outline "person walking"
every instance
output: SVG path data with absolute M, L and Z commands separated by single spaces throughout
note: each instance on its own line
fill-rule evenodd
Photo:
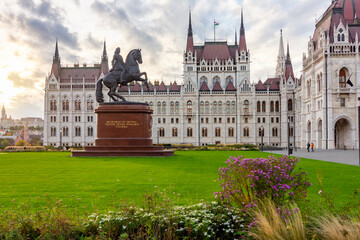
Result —
M 310 149 L 310 142 L 308 142 L 307 145 L 307 150 L 309 153 Z
M 311 151 L 314 152 L 314 143 L 312 141 L 311 146 Z

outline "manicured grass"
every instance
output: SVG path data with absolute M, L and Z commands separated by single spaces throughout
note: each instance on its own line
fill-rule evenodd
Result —
M 164 158 L 153 157 L 149 158 L 72 158 L 68 152 L 13 153 L 0 154 L 0 208 L 13 208 L 22 203 L 28 205 L 33 211 L 46 204 L 48 197 L 55 200 L 62 199 L 64 204 L 89 211 L 105 210 L 110 209 L 121 201 L 125 199 L 129 202 L 141 204 L 143 195 L 148 191 L 153 191 L 157 189 L 165 189 L 171 193 L 181 194 L 179 203 L 184 205 L 197 203 L 202 199 L 206 201 L 214 201 L 213 192 L 220 190 L 217 176 L 219 167 L 225 166 L 225 160 L 230 156 L 237 156 L 241 155 L 252 158 L 261 157 L 266 157 L 270 154 L 258 152 L 221 151 L 176 151 L 176 156 Z M 310 181 L 314 184 L 310 189 L 310 198 L 317 200 L 319 187 L 316 181 L 316 169 L 322 170 L 324 190 L 331 192 L 337 197 L 336 201 L 340 204 L 351 201 L 354 190 L 360 188 L 360 167 L 305 159 L 301 159 L 299 166 L 309 174 Z

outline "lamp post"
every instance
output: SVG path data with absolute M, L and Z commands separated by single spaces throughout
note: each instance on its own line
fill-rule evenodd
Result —
M 261 131 L 261 151 L 263 151 L 263 142 L 264 132 L 264 128 L 262 125 L 260 129 Z
M 290 119 L 288 116 L 288 122 L 287 126 L 288 130 L 288 155 L 291 155 L 292 151 L 291 153 L 290 146 Z
M 159 145 L 159 128 L 157 128 L 157 145 Z
M 62 146 L 62 129 L 60 129 L 60 149 Z

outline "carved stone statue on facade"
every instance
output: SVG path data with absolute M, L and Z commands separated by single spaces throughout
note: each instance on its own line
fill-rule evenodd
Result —
M 100 103 L 104 102 L 104 97 L 102 91 L 102 84 L 109 88 L 108 94 L 114 101 L 118 101 L 119 97 L 122 101 L 126 101 L 124 97 L 117 93 L 118 86 L 126 86 L 129 82 L 136 81 L 140 81 L 144 82 L 147 86 L 148 91 L 150 89 L 146 72 L 140 72 L 139 65 L 142 61 L 141 49 L 134 49 L 129 52 L 124 63 L 122 56 L 120 54 L 120 48 L 118 47 L 115 51 L 112 62 L 112 67 L 108 73 L 102 78 L 97 81 L 96 88 L 96 100 Z M 145 78 L 141 78 L 144 74 Z

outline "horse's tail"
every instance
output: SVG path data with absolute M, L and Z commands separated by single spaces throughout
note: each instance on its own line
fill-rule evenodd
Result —
M 102 90 L 102 86 L 103 78 L 102 78 L 98 80 L 96 84 L 96 99 L 98 103 L 100 103 L 104 102 L 104 98 Z

